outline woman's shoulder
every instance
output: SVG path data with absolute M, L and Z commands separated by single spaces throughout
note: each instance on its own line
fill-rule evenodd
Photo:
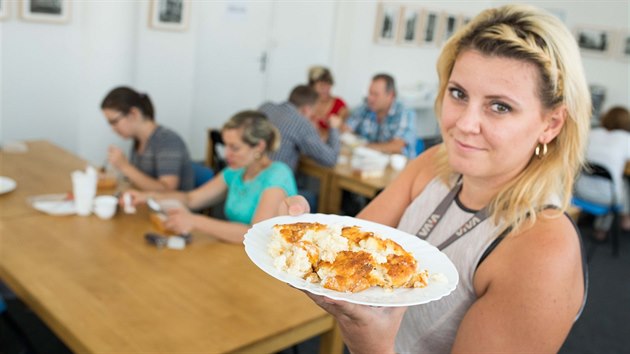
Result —
M 180 144 L 185 146 L 185 142 L 178 133 L 171 129 L 160 125 L 158 125 L 155 130 L 154 135 L 155 139 L 160 143 L 171 144 Z
M 538 275 L 544 278 L 557 278 L 573 272 L 582 262 L 582 248 L 579 233 L 571 220 L 564 214 L 559 215 L 556 210 L 540 212 L 534 224 L 507 236 L 497 249 L 492 255 L 500 259 L 503 270 L 498 270 L 511 272 L 515 275 L 522 271 L 531 275 Z
M 272 161 L 272 162 L 265 170 L 265 174 L 270 177 L 272 178 L 276 176 L 292 176 L 293 172 L 289 166 L 285 163 L 280 161 Z
M 439 144 L 428 149 L 409 162 L 408 167 L 410 174 L 414 176 L 411 192 L 412 200 L 420 194 L 426 187 L 432 181 L 438 176 L 438 154 L 441 144 Z

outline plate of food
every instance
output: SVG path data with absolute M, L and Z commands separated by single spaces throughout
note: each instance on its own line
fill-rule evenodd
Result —
M 8 177 L 0 176 L 0 194 L 2 194 L 7 193 L 12 191 L 16 188 L 17 184 L 14 180 Z
M 435 247 L 415 236 L 387 226 L 364 220 L 345 216 L 318 214 L 304 214 L 299 216 L 280 216 L 254 224 L 245 236 L 244 244 L 247 255 L 258 267 L 271 276 L 296 288 L 334 299 L 365 305 L 390 307 L 418 305 L 437 300 L 451 293 L 457 286 L 459 279 L 458 272 L 449 258 Z

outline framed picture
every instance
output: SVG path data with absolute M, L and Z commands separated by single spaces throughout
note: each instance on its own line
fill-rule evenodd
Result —
M 440 34 L 440 15 L 439 11 L 433 10 L 429 10 L 425 9 L 423 12 L 422 21 L 422 29 L 421 33 L 422 37 L 422 43 L 425 45 L 434 45 L 438 42 Z
M 459 27 L 459 16 L 454 14 L 443 12 L 441 17 L 440 24 L 441 28 L 439 32 L 440 32 L 440 43 L 444 43 L 456 32 Z
M 149 26 L 156 29 L 178 31 L 185 31 L 188 27 L 190 8 L 190 4 L 189 0 L 152 0 L 150 10 Z
M 617 57 L 622 60 L 626 61 L 630 61 L 630 32 L 625 31 L 620 31 L 619 34 L 618 39 L 619 37 L 618 42 Z
M 70 0 L 21 0 L 21 18 L 28 21 L 33 21 L 55 23 L 63 23 L 68 22 L 70 18 L 71 8 Z M 4 3 L 8 0 L 0 0 Z
M 9 0 L 0 0 L 0 20 L 2 20 L 8 18 L 9 14 L 9 7 L 10 3 Z
M 398 37 L 398 43 L 405 45 L 417 45 L 419 42 L 420 34 L 421 30 L 420 23 L 421 10 L 419 8 L 407 7 L 403 7 L 402 12 Z
M 376 43 L 385 44 L 392 44 L 396 42 L 398 33 L 398 25 L 400 18 L 401 6 L 396 4 L 389 4 L 379 3 L 378 8 L 376 22 L 374 39 Z
M 575 29 L 575 36 L 582 53 L 589 55 L 602 57 L 609 56 L 611 52 L 611 46 L 613 38 L 611 30 L 600 28 L 585 26 L 580 26 Z

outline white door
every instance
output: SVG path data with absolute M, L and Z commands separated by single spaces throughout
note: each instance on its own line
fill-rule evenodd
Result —
M 301 1 L 295 2 L 279 1 L 274 3 L 269 46 L 267 81 L 265 93 L 266 98 L 273 101 L 282 101 L 286 100 L 291 89 L 298 84 L 303 84 L 307 82 L 307 71 L 310 66 L 317 65 L 332 66 L 332 43 L 336 20 L 335 18 L 337 3 L 320 1 Z
M 272 2 L 252 2 L 214 1 L 212 2 L 195 2 L 195 15 L 199 22 L 195 32 L 197 37 L 194 103 L 193 134 L 193 151 L 204 151 L 206 144 L 205 131 L 209 128 L 219 128 L 236 112 L 246 109 L 256 109 L 264 99 L 265 79 L 269 27 L 272 6 Z

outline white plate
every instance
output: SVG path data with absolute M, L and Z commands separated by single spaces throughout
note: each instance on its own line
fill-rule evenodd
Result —
M 0 177 L 0 194 L 8 193 L 8 192 L 12 191 L 16 188 L 17 184 L 13 179 L 7 177 L 1 176 Z
M 456 288 L 459 278 L 457 270 L 448 257 L 433 246 L 415 236 L 390 227 L 368 221 L 345 216 L 318 214 L 305 214 L 297 217 L 286 216 L 275 217 L 253 225 L 248 231 L 244 241 L 246 253 L 257 266 L 270 275 L 297 288 L 305 290 L 318 295 L 323 295 L 330 298 L 358 304 L 389 307 L 418 305 L 439 299 L 449 294 Z M 295 222 L 317 222 L 330 225 L 337 224 L 347 226 L 358 226 L 365 231 L 371 231 L 383 239 L 390 238 L 399 244 L 406 250 L 412 253 L 418 261 L 419 269 L 427 269 L 430 276 L 438 273 L 446 276 L 446 281 L 430 281 L 426 288 L 399 288 L 392 291 L 386 291 L 378 286 L 356 293 L 345 293 L 324 288 L 319 284 L 313 284 L 274 267 L 272 258 L 267 249 L 272 233 L 272 227 L 277 224 L 297 223 Z
M 35 196 L 28 198 L 28 201 L 33 208 L 44 213 L 57 216 L 72 215 L 76 213 L 75 202 L 67 199 L 68 195 L 66 194 L 49 194 L 45 195 Z

